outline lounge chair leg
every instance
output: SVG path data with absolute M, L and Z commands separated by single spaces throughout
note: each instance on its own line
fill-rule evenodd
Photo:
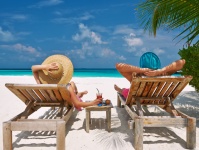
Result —
M 120 107 L 121 107 L 121 103 L 120 99 L 118 95 L 118 92 L 117 94 L 117 106 Z
M 134 135 L 135 139 L 134 140 L 134 144 L 135 150 L 143 150 L 143 119 L 137 118 L 135 118 L 135 124 Z
M 6 150 L 12 150 L 12 135 L 11 126 L 11 122 L 4 122 L 3 125 L 3 149 Z
M 90 119 L 90 111 L 86 109 L 86 132 L 89 133 Z
M 188 120 L 187 129 L 186 133 L 187 131 L 187 148 L 190 149 L 194 149 L 196 146 L 196 118 L 187 118 Z
M 111 130 L 111 108 L 110 108 L 106 111 L 106 115 L 107 127 L 108 132 L 112 131 Z
M 56 141 L 57 145 L 57 150 L 65 150 L 65 121 L 57 121 L 57 130 L 56 131 L 57 137 Z

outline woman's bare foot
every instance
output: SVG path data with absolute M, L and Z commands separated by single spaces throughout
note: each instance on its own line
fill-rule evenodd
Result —
M 77 96 L 81 98 L 82 97 L 84 97 L 82 96 L 88 93 L 88 91 L 83 91 L 78 93 L 77 92 Z

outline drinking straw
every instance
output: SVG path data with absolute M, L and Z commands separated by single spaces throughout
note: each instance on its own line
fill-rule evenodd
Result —
M 99 94 L 99 92 L 98 88 L 96 88 L 98 92 Z

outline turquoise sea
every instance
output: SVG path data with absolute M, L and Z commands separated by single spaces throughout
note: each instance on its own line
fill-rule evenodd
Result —
M 76 77 L 122 77 L 120 73 L 115 69 L 75 69 L 74 72 L 73 76 Z M 31 76 L 33 75 L 31 70 L 29 69 L 3 69 L 1 70 L 0 71 L 0 76 Z

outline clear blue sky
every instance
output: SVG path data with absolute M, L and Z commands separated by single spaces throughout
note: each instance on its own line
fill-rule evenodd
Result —
M 69 57 L 72 61 L 75 68 L 114 68 L 116 62 L 123 62 L 139 66 L 139 59 L 142 54 L 146 52 L 151 51 L 157 54 L 161 60 L 162 66 L 166 65 L 180 58 L 178 51 L 183 48 L 183 43 L 176 44 L 179 40 L 173 40 L 174 38 L 179 32 L 173 31 L 158 30 L 157 38 L 155 38 L 147 33 L 144 33 L 136 16 L 135 8 L 140 0 L 71 0 L 15 0 L 0 0 L 0 68 L 29 68 L 34 64 L 41 64 L 45 58 L 53 54 L 63 54 Z

